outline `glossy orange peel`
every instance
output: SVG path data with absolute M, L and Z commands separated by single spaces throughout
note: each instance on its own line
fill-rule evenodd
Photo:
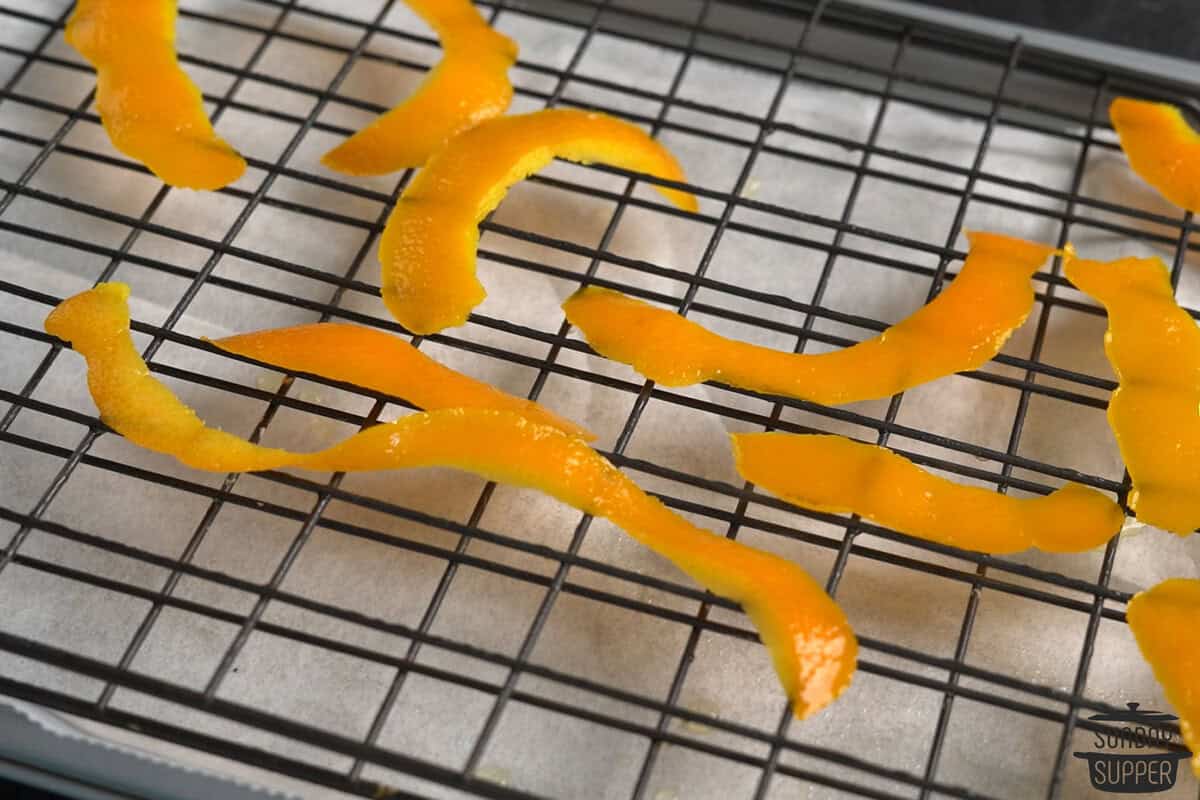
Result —
M 1133 171 L 1170 202 L 1187 210 L 1200 211 L 1200 136 L 1188 123 L 1179 109 L 1173 105 L 1119 97 L 1110 106 L 1110 119 Z
M 45 319 L 45 331 L 67 342 L 88 361 L 88 388 L 104 423 L 134 443 L 153 451 L 173 455 L 186 465 L 201 469 L 224 471 L 250 471 L 279 468 L 292 462 L 297 456 L 287 451 L 255 445 L 236 435 L 205 426 L 193 410 L 180 401 L 166 386 L 151 376 L 129 333 L 130 319 L 127 302 L 129 286 L 119 283 L 104 283 L 60 303 Z
M 1150 665 L 1169 702 L 1180 718 L 1179 724 L 1184 743 L 1194 752 L 1191 761 L 1193 772 L 1200 777 L 1200 580 L 1175 578 L 1162 582 L 1134 596 L 1127 606 L 1126 619 L 1143 656 Z
M 980 488 L 956 483 L 924 470 L 902 456 L 887 449 L 834 435 L 801 435 L 782 433 L 732 434 L 737 469 L 745 479 L 800 507 L 834 513 L 853 513 L 903 533 L 958 548 L 997 554 L 1013 553 L 1035 547 L 1048 552 L 1081 552 L 1100 546 L 1120 531 L 1125 517 L 1119 505 L 1100 492 L 1071 482 L 1045 497 L 1016 498 Z
M 368 327 L 339 323 L 316 323 L 236 335 L 211 341 L 217 348 L 287 370 L 312 374 L 401 398 L 424 410 L 451 408 L 486 408 L 512 411 L 540 424 L 546 424 L 588 440 L 596 438 L 587 430 L 532 401 L 510 395 L 438 363 L 402 338 Z
M 1083 260 L 1069 250 L 1064 260 L 1064 274 L 1075 286 L 1104 305 L 1109 319 L 1104 349 L 1119 382 L 1111 397 L 1106 415 L 1133 483 L 1127 502 L 1140 521 L 1185 536 L 1200 526 L 1200 332 L 1190 314 L 1177 304 L 1166 265 L 1156 258 L 1125 258 L 1110 262 Z
M 167 184 L 183 188 L 213 190 L 233 182 L 243 174 L 246 162 L 227 142 L 217 136 L 205 112 L 201 92 L 178 64 L 175 49 L 176 3 L 172 0 L 78 0 L 65 29 L 66 40 L 97 70 L 96 105 L 104 128 L 117 149 L 142 163 Z
M 387 221 L 380 244 L 383 300 L 395 318 L 411 332 L 425 334 L 466 323 L 470 311 L 487 295 L 474 270 L 480 223 L 501 201 L 510 187 L 558 157 L 583 163 L 599 162 L 679 182 L 685 178 L 681 167 L 668 150 L 633 124 L 606 115 L 571 109 L 556 109 L 490 119 L 453 138 L 444 149 L 438 151 L 407 187 Z M 659 191 L 682 209 L 697 210 L 696 200 L 690 193 L 659 187 Z
M 512 100 L 513 88 L 506 74 L 517 58 L 518 48 L 512 40 L 491 28 L 469 0 L 404 0 L 436 32 L 443 50 L 442 58 L 411 96 L 322 156 L 322 163 L 331 169 L 355 176 L 379 175 L 422 165 L 452 137 L 488 118 L 504 113 Z
M 812 578 L 794 564 L 692 525 L 643 491 L 580 438 L 504 409 L 447 409 L 415 414 L 362 431 L 327 449 L 307 454 L 257 446 L 233 435 L 206 427 L 193 412 L 151 375 L 129 336 L 128 286 L 107 283 L 64 301 L 46 319 L 46 331 L 69 342 L 88 362 L 88 387 L 105 423 L 140 446 L 168 454 L 193 467 L 219 471 L 246 471 L 290 467 L 326 471 L 374 470 L 440 466 L 457 468 L 516 486 L 535 488 L 587 513 L 606 518 L 716 594 L 740 603 L 757 627 L 797 715 L 804 717 L 827 705 L 848 685 L 855 667 L 858 644 L 842 611 Z
M 933 301 L 874 338 L 837 351 L 817 354 L 795 354 L 724 338 L 672 312 L 607 289 L 586 286 L 563 304 L 567 319 L 580 330 L 592 348 L 605 357 L 633 366 L 639 373 L 665 386 L 686 386 L 710 380 L 763 393 L 793 397 L 829 405 L 886 397 L 946 375 L 979 367 L 997 354 L 1014 329 L 1023 323 L 1033 305 L 1032 274 L 1055 252 L 1054 248 L 996 234 L 969 232 L 970 252 L 959 274 Z

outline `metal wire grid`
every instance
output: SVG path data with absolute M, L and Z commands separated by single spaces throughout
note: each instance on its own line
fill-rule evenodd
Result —
M 954 701 L 962 697 L 1062 725 L 1048 797 L 1058 797 L 1074 729 L 1104 729 L 1079 714 L 1114 709 L 1085 695 L 1094 641 L 1102 619 L 1123 622 L 1127 595 L 1108 586 L 1119 540 L 1110 542 L 1095 580 L 1084 580 L 911 539 L 858 520 L 804 512 L 809 520 L 842 526 L 838 539 L 769 521 L 760 512 L 788 507 L 749 486 L 734 487 L 623 454 L 651 399 L 780 430 L 810 430 L 781 417 L 786 407 L 876 431 L 880 445 L 894 435 L 999 464 L 999 472 L 913 452 L 914 461 L 1008 489 L 1047 492 L 1044 482 L 1013 475 L 1016 470 L 1054 480 L 1071 479 L 1124 496 L 1129 485 L 1017 454 L 1030 401 L 1035 394 L 1100 409 L 1111 380 L 1046 364 L 1040 359 L 1053 307 L 1099 315 L 1096 307 L 1056 294 L 1063 282 L 1058 265 L 1037 277 L 1040 308 L 1030 357 L 1000 356 L 996 362 L 1023 371 L 1022 378 L 983 369 L 969 375 L 1020 392 L 1007 447 L 1003 452 L 898 423 L 903 396 L 894 397 L 882 418 L 790 400 L 776 400 L 768 415 L 563 364 L 563 351 L 588 352 L 564 324 L 553 334 L 477 314 L 471 323 L 550 347 L 543 359 L 448 335 L 428 337 L 437 343 L 537 369 L 529 397 L 536 399 L 552 374 L 633 394 L 633 406 L 608 457 L 624 469 L 737 499 L 732 512 L 661 493 L 666 504 L 723 525 L 729 538 L 748 528 L 834 551 L 827 587 L 835 595 L 851 555 L 943 577 L 971 587 L 953 659 L 863 636 L 861 671 L 941 693 L 941 707 L 923 774 L 899 771 L 789 736 L 790 715 L 783 707 L 774 730 L 708 717 L 680 703 L 680 693 L 701 635 L 710 631 L 754 642 L 750 628 L 709 618 L 712 609 L 736 607 L 691 587 L 645 575 L 580 554 L 590 519 L 581 518 L 565 551 L 533 544 L 480 527 L 494 489 L 485 487 L 465 524 L 340 488 L 341 474 L 323 483 L 278 472 L 266 479 L 316 496 L 310 509 L 263 502 L 237 490 L 239 475 L 230 475 L 217 487 L 103 458 L 90 451 L 106 428 L 95 418 L 33 396 L 63 347 L 38 329 L 0 319 L 1 332 L 49 348 L 23 387 L 0 390 L 8 409 L 0 422 L 0 442 L 61 459 L 61 466 L 31 507 L 0 507 L 0 517 L 18 528 L 0 554 L 0 574 L 12 564 L 148 601 L 152 605 L 116 665 L 0 630 L 0 649 L 105 682 L 95 702 L 0 675 L 0 692 L 348 792 L 380 796 L 388 788 L 361 776 L 365 764 L 377 765 L 487 797 L 530 797 L 474 775 L 512 700 L 645 738 L 647 747 L 631 796 L 645 798 L 663 745 L 687 748 L 759 770 L 754 798 L 766 797 L 777 774 L 867 797 L 986 796 L 986 787 L 958 787 L 937 778 Z M 486 2 L 490 17 L 525 15 L 582 29 L 577 48 L 565 68 L 521 61 L 520 68 L 554 79 L 554 90 L 518 89 L 518 96 L 548 105 L 573 103 L 563 91 L 574 82 L 660 103 L 657 117 L 622 114 L 659 130 L 675 130 L 743 146 L 749 153 L 731 191 L 685 187 L 721 205 L 719 214 L 700 214 L 712 232 L 693 274 L 629 258 L 608 249 L 619 220 L 629 207 L 678 216 L 675 210 L 635 196 L 633 175 L 619 193 L 541 175 L 536 182 L 613 201 L 616 207 L 596 248 L 488 221 L 483 229 L 589 259 L 582 279 L 692 311 L 787 333 L 801 352 L 809 341 L 845 346 L 850 340 L 815 329 L 816 320 L 843 322 L 873 333 L 885 324 L 821 305 L 837 260 L 851 258 L 927 277 L 932 298 L 963 254 L 953 249 L 969 203 L 985 203 L 1055 219 L 1063 243 L 1076 225 L 1173 246 L 1175 282 L 1192 243 L 1190 214 L 1174 218 L 1080 195 L 1088 152 L 1115 146 L 1096 131 L 1109 92 L 1126 91 L 1189 103 L 1194 88 L 891 15 L 824 0 L 813 4 L 699 2 L 681 16 L 594 0 L 516 7 Z M 232 76 L 228 91 L 212 100 L 216 117 L 229 109 L 293 124 L 297 130 L 278 160 L 249 162 L 266 174 L 255 190 L 222 189 L 244 205 L 219 242 L 150 221 L 171 190 L 163 186 L 138 218 L 35 189 L 30 181 L 54 151 L 143 172 L 127 160 L 63 143 L 74 125 L 97 125 L 90 93 L 74 108 L 22 91 L 21 79 L 35 63 L 86 71 L 79 63 L 45 52 L 66 19 L 3 8 L 0 16 L 44 27 L 45 35 L 32 48 L 0 47 L 20 62 L 0 91 L 0 101 L 45 110 L 63 119 L 46 139 L 3 127 L 0 137 L 38 149 L 21 175 L 2 184 L 0 230 L 108 258 L 101 281 L 126 263 L 184 278 L 188 288 L 161 326 L 135 322 L 134 330 L 152 337 L 144 356 L 157 374 L 268 402 L 252 436 L 256 441 L 281 408 L 368 426 L 394 398 L 378 395 L 366 417 L 290 396 L 290 380 L 273 393 L 154 361 L 163 343 L 212 349 L 174 329 L 203 285 L 213 285 L 345 320 L 401 331 L 397 325 L 341 307 L 348 292 L 375 296 L 378 287 L 357 276 L 369 252 L 369 236 L 343 276 L 336 276 L 232 244 L 254 209 L 266 205 L 379 233 L 384 217 L 369 221 L 268 194 L 278 176 L 386 204 L 385 213 L 410 176 L 385 193 L 291 168 L 287 163 L 308 130 L 349 133 L 318 118 L 329 101 L 375 113 L 383 109 L 338 92 L 356 59 L 396 60 L 369 49 L 377 33 L 433 44 L 430 40 L 383 24 L 391 1 L 370 22 L 281 0 L 251 0 L 276 11 L 269 26 L 182 9 L 183 16 L 235 27 L 262 37 L 243 67 L 234 67 L 193 54 L 181 60 Z M 254 630 L 394 668 L 397 672 L 365 739 L 358 741 L 216 696 Z M 557 598 L 566 593 L 689 627 L 687 643 L 665 698 L 646 696 L 531 662 L 530 657 Z M 443 559 L 446 570 L 417 626 L 399 625 L 290 592 L 281 584 L 316 527 Z M 179 557 L 167 557 L 44 519 L 44 514 L 81 464 L 206 498 L 208 509 Z M 968 663 L 966 655 L 984 589 L 1016 595 L 1086 615 L 1087 627 L 1073 687 L 1064 691 Z M 486 693 L 495 699 L 464 765 L 454 770 L 380 746 L 377 739 L 409 675 L 415 673 Z M 545 588 L 537 612 L 515 657 L 430 633 L 460 564 Z M 239 630 L 202 692 L 130 670 L 163 609 L 182 610 L 235 625 Z M 729 230 L 826 252 L 815 293 L 805 303 L 706 276 L 719 242 Z M 300 526 L 268 582 L 249 581 L 191 563 L 218 513 L 225 506 L 253 507 Z M 349 772 L 336 771 L 110 706 L 116 688 L 130 689 L 354 758 Z M 851 216 L 866 177 L 950 195 L 958 200 L 952 227 L 944 242 L 919 241 L 854 225 Z M 762 153 L 824 164 L 854 176 L 841 215 L 829 218 L 750 199 L 743 190 Z M 981 121 L 984 131 L 968 168 L 878 145 L 887 104 L 896 100 Z M 1068 192 L 1027 184 L 982 169 L 993 133 L 999 122 L 1079 143 L 1079 156 Z M 878 110 L 864 142 L 776 120 L 782 99 L 796 78 L 878 96 Z M 612 83 L 575 72 L 598 31 L 674 49 L 682 56 L 666 93 Z M 767 70 L 779 78 L 770 108 L 762 118 L 679 97 L 680 84 L 694 55 Z M 166 569 L 171 575 L 159 589 L 146 588 L 21 552 L 31 536 L 54 536 Z M 6 220 L 3 215 L 18 196 L 118 223 L 130 230 L 116 249 Z M 344 62 L 322 91 L 255 69 L 271 41 L 288 39 L 335 52 Z M 262 618 L 273 601 L 410 641 L 403 657 L 350 644 Z M 322 516 L 334 499 L 458 535 L 452 549 L 403 538 Z M 213 272 L 225 255 L 311 279 L 332 289 L 325 303 L 292 296 Z M 996 85 L 984 91 L 904 70 L 906 57 L 916 47 L 997 68 Z M 593 697 L 617 700 L 658 715 L 653 727 L 517 687 L 519 676 L 536 676 Z M 1045 76 L 1086 89 L 1089 103 L 1066 111 L 1012 93 L 1017 74 Z M 580 569 L 701 603 L 696 614 L 684 613 L 568 579 Z M 246 615 L 180 597 L 173 592 L 185 576 L 254 594 L 254 608 Z M 82 425 L 87 432 L 72 448 L 33 439 L 11 429 L 26 410 Z M 813 47 L 822 30 L 855 32 L 885 43 L 891 53 L 878 65 Z M 211 253 L 198 270 L 132 252 L 143 232 L 194 245 Z M 247 80 L 316 98 L 304 117 L 235 98 Z M 497 665 L 507 672 L 497 683 L 417 661 L 422 647 L 438 648 Z M 696 300 L 702 288 L 804 314 L 800 326 L 779 323 Z M 282 24 L 292 14 L 352 27 L 360 38 L 349 48 L 287 31 Z M 776 15 L 780 29 L 796 35 L 786 43 L 729 32 L 719 21 L 741 13 Z M 673 279 L 688 286 L 681 298 L 649 291 L 600 275 L 606 264 Z M 860 155 L 852 166 L 767 141 L 775 131 L 839 145 Z M 675 107 L 755 126 L 753 140 L 701 129 L 668 118 Z M 828 243 L 732 218 L 737 207 L 833 231 Z M 669 722 L 696 722 L 768 748 L 764 758 L 675 731 Z M 552 560 L 558 566 L 551 577 L 469 551 L 475 541 Z M 936 256 L 935 269 L 851 247 L 847 235 Z M 480 256 L 519 269 L 581 282 L 576 272 L 484 249 Z M 881 158 L 964 178 L 959 189 L 876 165 Z M 1017 188 L 1066 205 L 1056 210 L 986 193 L 979 183 Z M 0 290 L 46 310 L 62 298 L 3 280 Z M 918 558 L 860 543 L 861 533 L 908 545 L 930 557 Z M 784 752 L 810 757 L 824 767 L 809 769 L 782 762 Z M 846 80 L 847 72 L 878 77 L 882 86 Z M 952 556 L 975 570 L 946 565 L 937 555 Z

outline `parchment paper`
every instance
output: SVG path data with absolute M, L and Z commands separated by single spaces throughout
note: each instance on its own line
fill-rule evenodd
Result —
M 479 767 L 487 779 L 555 797 L 628 797 L 647 748 L 645 739 L 511 702 Z M 355 738 L 364 736 L 393 678 L 392 669 L 254 632 L 218 695 Z M 556 599 L 532 661 L 659 699 L 666 694 L 687 639 L 685 627 L 566 594 Z M 446 562 L 318 526 L 283 583 L 283 589 L 403 624 L 418 625 Z M 0 628 L 116 663 L 150 604 L 11 564 L 0 577 Z M 205 498 L 82 464 L 45 511 L 44 518 L 171 557 L 181 553 L 210 506 Z M 843 699 L 814 719 L 791 727 L 790 736 L 920 775 L 943 699 L 939 693 L 861 671 Z M 937 779 L 1016 799 L 1042 793 L 1052 767 L 1061 725 L 960 698 L 954 705 Z M 836 594 L 859 633 L 951 658 L 970 586 L 854 555 Z M 1085 636 L 1086 614 L 984 589 L 966 659 L 975 665 L 1070 692 Z M 707 714 L 773 730 L 784 704 L 763 648 L 705 632 L 683 685 L 681 703 Z M 379 745 L 458 769 L 492 706 L 492 696 L 411 674 L 379 740 Z M 461 567 L 431 630 L 437 634 L 513 656 L 520 647 L 545 589 L 470 567 Z M 739 486 L 724 435 L 757 427 L 654 398 L 632 436 L 627 455 Z M 906 393 L 897 422 L 1000 450 L 1006 448 L 1019 393 L 957 375 Z M 1102 411 L 1033 395 L 1018 454 L 1119 480 L 1123 468 Z M 259 204 L 233 244 L 335 275 L 345 275 L 367 234 L 364 230 Z M 730 229 L 720 240 L 708 276 L 809 302 L 826 254 Z M 268 581 L 301 524 L 254 508 L 224 505 L 199 547 L 194 562 L 250 580 Z M 200 690 L 237 632 L 231 625 L 168 608 L 132 664 L 137 671 Z M 941 246 L 950 232 L 959 198 L 867 177 L 851 217 L 854 223 Z M 161 185 L 148 176 L 55 152 L 32 177 L 31 187 L 138 218 Z M 837 260 L 822 302 L 839 311 L 893 323 L 923 304 L 929 278 L 844 257 Z M 495 221 L 595 247 L 613 210 L 612 202 L 527 182 L 513 188 Z M 109 259 L 0 231 L 0 278 L 57 297 L 89 288 Z M 448 469 L 346 476 L 342 488 L 465 523 L 484 482 Z M 837 219 L 844 209 L 851 173 L 763 154 L 744 190 L 755 199 Z M 479 312 L 551 333 L 561 324 L 560 302 L 578 285 L 481 258 L 478 270 L 490 293 Z M 629 207 L 608 248 L 617 254 L 692 273 L 712 234 L 712 225 Z M 893 102 L 886 115 L 879 144 L 965 166 L 973 161 L 983 125 Z M 758 771 L 682 748 L 661 750 L 648 795 L 661 800 L 750 796 Z M 1124 625 L 1101 622 L 1086 688 L 1095 699 L 1162 709 L 1166 704 Z M 174 330 L 199 337 L 316 320 L 314 312 L 209 285 L 196 295 Z M 1076 143 L 999 125 L 983 167 L 987 172 L 1067 190 L 1079 152 Z M 484 529 L 563 549 L 581 515 L 533 492 L 499 487 L 479 523 Z M 1196 576 L 1194 541 L 1134 526 L 1120 544 L 1111 585 L 1131 592 L 1171 575 Z M 878 100 L 795 80 L 778 118 L 842 136 L 866 139 Z M 597 34 L 585 52 L 578 73 L 665 92 L 680 62 L 674 53 Z M 328 768 L 349 769 L 351 760 L 120 689 L 112 707 L 146 713 Z M 688 68 L 679 95 L 756 116 L 768 109 L 777 79 L 696 57 Z M 633 395 L 552 374 L 540 400 L 599 433 L 598 447 L 611 449 L 630 412 Z M 1102 351 L 1103 318 L 1055 307 L 1041 357 L 1049 364 L 1112 377 Z M 19 552 L 158 590 L 167 572 L 34 531 Z M 150 221 L 218 241 L 245 204 L 233 196 L 172 190 Z M 129 228 L 18 195 L 2 219 L 118 248 Z M 744 164 L 746 149 L 669 131 L 662 135 L 696 184 L 728 191 Z M 0 497 L 8 508 L 29 511 L 62 464 L 61 459 L 7 444 L 0 449 Z M 1084 194 L 1180 216 L 1131 174 L 1119 152 L 1096 149 L 1086 162 Z M 112 277 L 131 284 L 134 319 L 160 325 L 181 297 L 190 279 L 123 262 Z M 343 62 L 339 53 L 277 39 L 256 69 L 321 89 Z M 509 11 L 498 22 L 532 62 L 564 67 L 581 33 Z M 241 67 L 257 44 L 258 35 L 182 17 L 179 50 Z M 221 116 L 217 130 L 252 157 L 275 160 L 295 133 L 292 125 L 233 109 Z M 265 401 L 167 380 L 210 424 L 248 435 Z M 671 580 L 687 580 L 603 521 L 593 523 L 581 550 L 585 556 Z M 281 375 L 167 342 L 154 360 L 270 392 Z M 263 619 L 403 656 L 409 643 L 274 603 Z M 345 94 L 388 106 L 407 94 L 421 73 L 360 59 L 340 89 Z M 531 368 L 428 341 L 425 352 L 511 392 L 526 393 L 537 373 Z M 212 273 L 324 303 L 334 287 L 225 254 Z M 353 432 L 354 426 L 283 408 L 262 437 L 268 445 L 314 448 Z M 454 547 L 454 535 L 334 499 L 322 517 L 441 547 Z M 1054 242 L 1060 230 L 1052 219 L 973 201 L 966 210 L 965 226 Z M 38 385 L 34 398 L 93 415 L 80 357 L 64 351 Z M 91 75 L 38 62 L 18 81 L 14 90 L 74 107 L 91 87 Z M 377 202 L 280 177 L 269 194 L 374 222 L 383 209 Z M 90 453 L 215 488 L 224 476 L 197 473 L 108 435 Z M 107 732 L 182 759 L 318 798 L 330 792 L 126 733 Z M 99 683 L 4 654 L 0 673 L 88 698 L 99 695 Z M 8 391 L 20 391 L 49 347 L 0 333 L 0 377 Z M 523 675 L 516 687 L 653 726 L 654 714 Z M 793 558 L 824 580 L 835 551 L 760 532 L 750 525 L 738 539 Z M 143 232 L 132 253 L 199 270 L 210 249 Z M 486 232 L 481 247 L 582 273 L 588 260 Z M 12 432 L 73 449 L 83 434 L 79 426 L 23 409 Z M 567 579 L 691 613 L 697 603 L 577 569 Z M 1076 226 L 1070 237 L 1085 255 L 1170 254 L 1114 235 Z M 248 80 L 236 99 L 303 116 L 314 97 Z M 62 116 L 4 101 L 0 126 L 45 138 L 59 128 Z M 175 594 L 244 614 L 255 604 L 249 595 L 185 577 Z M 316 496 L 247 474 L 235 492 L 308 512 Z M 543 342 L 472 324 L 451 335 L 537 358 L 549 351 Z M 1090 581 L 1100 570 L 1100 551 L 1078 557 L 1024 553 L 1013 559 Z M 278 9 L 251 2 L 188 0 L 183 6 L 270 26 Z M 371 399 L 297 380 L 290 395 L 365 415 Z M 566 98 L 653 116 L 656 103 L 571 83 Z M 495 682 L 506 677 L 497 666 L 426 646 L 419 660 Z M 828 241 L 830 229 L 738 208 L 733 221 Z M 634 472 L 644 487 L 731 511 L 735 501 L 723 495 Z M 353 46 L 359 33 L 294 12 L 283 30 Z M 798 324 L 803 316 L 702 288 L 696 300 Z M 467 552 L 551 576 L 557 563 L 474 541 Z M 682 282 L 605 263 L 600 275 L 681 297 Z M 791 337 L 694 313 L 694 318 L 725 334 L 791 349 Z M 288 162 L 304 172 L 327 174 L 316 160 L 338 137 L 312 130 Z M 772 134 L 769 142 L 854 165 L 860 154 L 792 135 Z M 933 268 L 932 255 L 850 234 L 845 245 Z M 0 293 L 2 319 L 39 329 L 48 307 Z M 766 747 L 709 728 L 673 723 L 671 730 L 763 757 Z M 378 34 L 370 50 L 432 64 L 437 49 Z M 841 539 L 843 530 L 755 504 L 750 516 Z M 624 178 L 557 162 L 546 173 L 619 192 Z M 668 119 L 752 139 L 753 127 L 675 108 Z M 970 563 L 864 535 L 858 544 L 970 571 Z M 907 795 L 904 787 L 785 753 L 781 761 Z M 768 414 L 769 402 L 699 386 L 675 392 Z M 783 418 L 873 441 L 876 431 L 789 409 Z M 14 181 L 37 149 L 9 141 L 0 146 L 0 175 Z M 80 121 L 63 144 L 115 155 L 98 125 Z M 877 158 L 870 165 L 961 188 L 963 177 Z M 843 796 L 781 776 L 772 782 L 771 798 Z M 1000 465 L 894 436 L 890 444 L 997 471 Z M 568 351 L 561 362 L 638 382 L 631 369 Z M 28 50 L 42 29 L 4 17 L 0 40 Z M 441 798 L 455 793 L 368 766 L 363 775 Z M 1056 208 L 1054 201 L 984 180 L 976 192 Z M 325 122 L 357 127 L 371 115 L 333 102 L 320 115 Z M 942 681 L 944 672 L 867 650 L 863 658 Z M 1085 766 L 1075 761 L 1066 770 L 1065 798 L 1089 796 Z M 1029 356 L 1040 305 L 1004 352 Z M 342 307 L 387 318 L 379 299 L 349 291 Z M 206 93 L 225 93 L 230 75 L 189 66 Z M 370 19 L 380 3 L 329 3 L 311 4 Z M 818 319 L 815 329 L 861 340 L 870 331 Z M 553 78 L 517 68 L 517 83 L 549 93 Z M 356 277 L 378 283 L 373 241 Z M 1187 265 L 1179 292 L 1196 303 L 1196 265 Z M 387 24 L 428 33 L 402 6 Z M 264 176 L 252 167 L 236 186 L 253 192 Z M 39 14 L 57 14 L 64 4 L 26 0 Z M 1040 376 L 1039 381 L 1102 397 L 1102 392 Z M 46 52 L 78 60 L 58 35 Z M 888 406 L 881 401 L 853 407 L 878 419 Z M 1184 776 L 1172 797 L 1195 795 L 1194 779 Z M 746 626 L 745 617 L 716 609 L 711 618 Z M 12 74 L 20 61 L 1 57 L 0 80 Z M 396 176 L 363 182 L 389 193 Z M 514 111 L 533 110 L 539 102 L 518 96 Z M 989 371 L 1019 376 L 1020 370 L 992 364 Z M 1081 733 L 1071 749 L 1092 749 Z

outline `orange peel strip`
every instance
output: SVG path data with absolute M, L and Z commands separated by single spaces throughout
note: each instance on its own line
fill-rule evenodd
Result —
M 176 3 L 172 0 L 79 0 L 64 30 L 66 39 L 97 71 L 96 104 L 105 129 L 115 148 L 142 163 L 169 186 L 213 191 L 238 179 L 245 170 L 245 161 L 227 142 L 217 136 L 206 115 L 200 90 L 179 66 L 175 51 Z
M 833 435 L 801 435 L 782 433 L 732 434 L 737 469 L 745 479 L 800 507 L 834 513 L 854 513 L 900 532 L 954 547 L 997 554 L 1010 553 L 1036 547 L 1049 552 L 1082 552 L 1103 544 L 1121 530 L 1125 515 L 1115 502 L 1096 490 L 1071 482 L 1043 498 L 1017 498 L 976 487 L 958 484 L 933 474 L 888 449 Z
M 1169 702 L 1180 717 L 1180 729 L 1184 742 L 1193 752 L 1191 763 L 1193 771 L 1200 778 L 1200 658 L 1200 581 L 1174 577 L 1134 596 L 1127 606 L 1126 619 L 1143 656 L 1150 665 Z
M 1133 171 L 1173 204 L 1195 212 L 1200 211 L 1200 136 L 1188 123 L 1178 108 L 1172 105 L 1120 97 L 1113 101 L 1109 109 L 1110 119 Z
M 1140 521 L 1185 536 L 1200 526 L 1200 332 L 1190 314 L 1177 304 L 1166 265 L 1158 258 L 1125 258 L 1110 262 L 1080 260 L 1069 248 L 1064 261 L 1064 274 L 1076 287 L 1103 304 L 1109 317 L 1104 349 L 1120 384 L 1110 398 L 1107 415 L 1133 484 L 1127 502 Z
M 583 163 L 599 162 L 676 181 L 684 180 L 683 171 L 670 152 L 636 126 L 609 116 L 571 109 L 556 109 L 490 119 L 453 138 L 446 147 L 435 154 L 407 187 L 387 221 L 380 244 L 383 300 L 393 315 L 411 332 L 426 334 L 465 323 L 470 312 L 487 294 L 476 276 L 475 261 L 479 237 L 478 225 L 500 202 L 510 187 L 558 157 Z M 690 193 L 659 187 L 660 192 L 681 208 L 695 211 L 698 203 Z
M 590 432 L 533 401 L 513 396 L 440 364 L 400 337 L 367 327 L 340 323 L 317 323 L 236 335 L 211 341 L 218 348 L 290 371 L 310 373 L 404 399 L 424 410 L 463 407 L 513 411 L 539 424 L 546 424 L 588 440 L 596 438 Z
M 444 55 L 411 96 L 324 155 L 321 162 L 330 169 L 356 176 L 380 175 L 421 165 L 450 138 L 488 118 L 504 113 L 511 101 L 514 91 L 506 73 L 517 58 L 518 47 L 512 40 L 491 28 L 469 0 L 404 0 L 437 33 Z
M 164 385 L 152 377 L 129 336 L 128 287 L 109 282 L 62 302 L 46 319 L 46 331 L 69 342 L 88 362 L 88 387 L 105 423 L 139 445 L 174 456 L 189 466 L 216 471 L 245 471 L 289 467 L 327 471 L 373 470 L 441 466 L 466 470 L 496 481 L 539 490 L 586 513 L 608 519 L 713 592 L 741 604 L 757 628 L 797 715 L 803 718 L 830 703 L 849 683 L 856 663 L 857 642 L 842 611 L 812 578 L 792 563 L 692 525 L 646 493 L 579 438 L 509 411 L 489 409 L 449 409 L 415 414 L 362 431 L 325 450 L 307 454 L 257 446 L 230 434 L 209 428 Z
M 607 289 L 585 286 L 562 305 L 568 320 L 580 330 L 592 348 L 603 356 L 632 366 L 641 374 L 665 386 L 686 386 L 710 380 L 763 393 L 788 396 L 833 405 L 886 397 L 949 374 L 977 368 L 992 358 L 1029 314 L 1034 297 L 1030 276 L 1055 252 L 1054 248 L 994 234 L 969 232 L 970 252 L 958 276 L 933 301 L 876 337 L 838 351 L 816 354 L 790 353 L 724 338 L 674 313 Z

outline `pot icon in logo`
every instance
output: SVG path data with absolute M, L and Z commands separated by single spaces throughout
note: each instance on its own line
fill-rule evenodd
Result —
M 1174 733 L 1153 726 L 1157 723 L 1174 722 L 1179 718 L 1169 713 L 1141 710 L 1138 703 L 1127 703 L 1128 710 L 1111 714 L 1097 714 L 1088 718 L 1093 721 L 1121 723 L 1121 728 L 1110 733 L 1095 732 L 1094 738 L 1095 751 L 1074 753 L 1075 758 L 1087 761 L 1091 785 L 1097 790 L 1113 793 L 1153 793 L 1165 791 L 1174 787 L 1177 777 L 1179 762 L 1190 757 L 1187 752 L 1161 749 L 1172 745 Z

